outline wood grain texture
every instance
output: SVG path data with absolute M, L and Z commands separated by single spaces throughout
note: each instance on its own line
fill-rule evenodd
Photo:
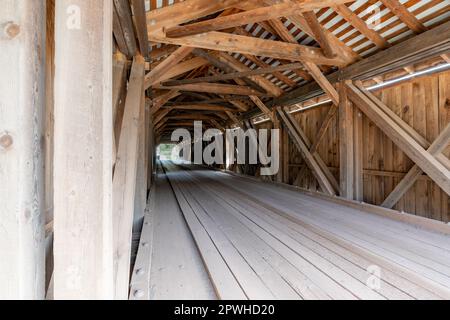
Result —
M 144 118 L 145 112 L 145 108 L 142 104 L 142 95 L 144 83 L 145 62 L 143 56 L 138 56 L 134 58 L 130 77 L 121 132 L 120 141 L 118 147 L 117 159 L 113 183 L 113 217 L 114 263 L 114 285 L 115 299 L 121 300 L 128 299 L 132 232 L 135 201 L 137 168 L 139 143 L 139 127 Z
M 55 156 L 54 160 L 55 214 L 55 234 L 54 255 L 55 259 L 54 288 L 55 299 L 113 299 L 113 258 L 111 194 L 112 190 L 112 68 L 112 1 L 104 0 L 95 2 L 59 0 L 56 2 L 55 113 Z M 77 5 L 83 13 L 81 28 L 90 31 L 89 33 L 67 28 L 67 8 L 71 5 Z
M 2 254 L 0 261 L 0 299 L 43 299 L 45 294 L 45 233 L 44 229 L 45 219 L 44 186 L 44 151 L 42 143 L 44 136 L 45 89 L 45 49 L 46 11 L 44 2 L 30 2 L 7 0 L 2 3 L 0 18 L 4 32 L 0 38 L 1 47 L 0 56 L 0 64 L 2 71 L 0 78 L 0 178 L 2 182 L 0 186 L 0 217 L 2 226 L 0 234 L 0 250 Z

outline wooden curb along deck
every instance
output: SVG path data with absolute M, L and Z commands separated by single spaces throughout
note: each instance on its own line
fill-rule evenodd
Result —
M 414 227 L 406 223 L 371 214 L 320 198 L 240 177 L 191 165 L 178 165 L 171 162 L 163 162 L 164 173 L 160 172 L 158 180 L 169 181 L 172 188 L 156 189 L 155 198 L 164 196 L 167 202 L 171 190 L 178 203 L 178 225 L 168 224 L 169 228 L 184 228 L 190 238 L 191 251 L 201 258 L 201 266 L 195 266 L 207 281 L 200 283 L 183 270 L 176 270 L 185 290 L 202 290 L 210 293 L 210 299 L 287 299 L 291 300 L 312 299 L 361 299 L 365 300 L 402 299 L 450 299 L 450 237 L 444 234 Z M 163 294 L 166 289 L 152 270 L 148 292 L 150 297 L 172 298 Z M 153 253 L 163 251 L 165 243 L 153 243 Z M 167 262 L 176 257 L 180 252 L 165 251 Z M 169 229 L 161 231 L 159 224 L 156 232 L 174 232 Z M 162 224 L 167 214 L 160 214 Z M 157 207 L 152 212 L 158 216 Z M 151 265 L 153 271 L 159 266 Z

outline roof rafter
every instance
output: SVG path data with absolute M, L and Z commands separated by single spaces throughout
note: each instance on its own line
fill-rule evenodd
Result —
M 212 31 L 216 31 L 252 23 L 274 19 L 284 16 L 288 12 L 291 14 L 298 14 L 303 12 L 353 1 L 349 0 L 301 0 L 294 3 L 281 3 L 266 7 L 263 7 L 252 10 L 230 15 L 182 26 L 178 26 L 170 28 L 165 28 L 165 33 L 167 37 L 173 38 L 189 36 Z
M 286 43 L 281 41 L 265 40 L 258 38 L 237 35 L 214 31 L 214 32 L 179 38 L 169 38 L 159 35 L 149 34 L 149 38 L 154 41 L 162 43 L 175 44 L 183 46 L 207 49 L 219 51 L 242 53 L 243 54 L 250 54 L 258 56 L 269 57 L 286 60 L 297 61 L 310 61 L 320 65 L 341 66 L 347 64 L 342 58 L 329 58 L 325 57 L 321 49 L 297 44 Z

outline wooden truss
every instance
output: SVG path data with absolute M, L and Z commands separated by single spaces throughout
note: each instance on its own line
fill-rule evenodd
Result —
M 382 205 L 386 207 L 392 207 L 411 186 L 417 178 L 418 172 L 423 171 L 440 187 L 448 194 L 450 194 L 450 167 L 447 159 L 440 154 L 450 141 L 450 129 L 447 127 L 436 140 L 432 145 L 424 139 L 407 124 L 378 99 L 360 85 L 346 82 L 345 87 L 350 100 L 394 142 L 416 164 L 392 193 L 388 197 Z

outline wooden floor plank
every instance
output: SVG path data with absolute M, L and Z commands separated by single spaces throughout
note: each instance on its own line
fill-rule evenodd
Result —
M 180 299 L 184 300 L 189 299 L 194 299 L 208 300 L 217 298 L 202 260 L 186 223 L 178 206 L 172 190 L 164 174 L 159 173 L 156 182 L 156 188 L 155 207 L 150 214 L 153 216 L 153 249 L 150 278 L 149 291 L 150 299 L 155 300 Z M 172 241 L 167 241 L 169 236 Z
M 277 207 L 284 211 L 308 221 L 336 234 L 348 241 L 352 241 L 361 246 L 367 250 L 373 250 L 378 253 L 382 252 L 381 256 L 386 256 L 401 265 L 406 266 L 416 272 L 428 276 L 432 280 L 434 279 L 437 284 L 444 284 L 448 286 L 448 274 L 445 275 L 433 269 L 436 265 L 433 261 L 429 261 L 428 265 L 424 266 L 413 260 L 409 260 L 395 253 L 391 252 L 385 248 L 379 247 L 366 241 L 354 236 L 351 231 L 336 227 L 337 220 L 335 218 L 327 220 L 320 217 L 320 212 L 315 201 L 313 205 L 303 202 L 296 205 L 292 205 L 292 200 L 286 199 L 284 192 L 280 192 L 277 188 L 269 188 L 271 193 L 264 192 L 264 187 L 258 184 L 259 190 L 253 194 L 264 194 L 264 200 L 268 203 L 274 204 L 278 203 L 289 204 L 288 206 L 278 205 Z M 234 181 L 227 187 L 235 186 L 241 192 L 246 192 L 250 189 L 249 185 L 242 186 Z M 323 214 L 327 215 L 337 211 L 336 206 L 330 208 Z M 304 208 L 301 215 L 290 208 Z M 398 251 L 396 246 L 390 245 Z M 297 198 L 304 198 L 297 195 Z
M 203 271 L 216 291 L 218 298 L 231 297 L 229 289 L 250 299 L 450 299 L 450 236 L 391 219 L 328 200 L 248 178 L 205 169 L 199 166 L 173 164 L 163 162 L 176 199 L 187 224 L 185 228 L 191 233 L 205 266 Z M 370 276 L 369 268 L 379 266 L 381 273 L 380 288 L 367 287 L 367 281 Z M 155 247 L 166 245 L 168 232 L 161 229 L 161 240 Z M 216 284 L 222 273 L 229 277 L 229 282 Z M 160 267 L 175 265 L 176 261 L 160 261 Z M 170 220 L 164 214 L 160 220 Z M 164 192 L 170 195 L 171 189 Z M 172 268 L 168 273 L 177 271 Z

